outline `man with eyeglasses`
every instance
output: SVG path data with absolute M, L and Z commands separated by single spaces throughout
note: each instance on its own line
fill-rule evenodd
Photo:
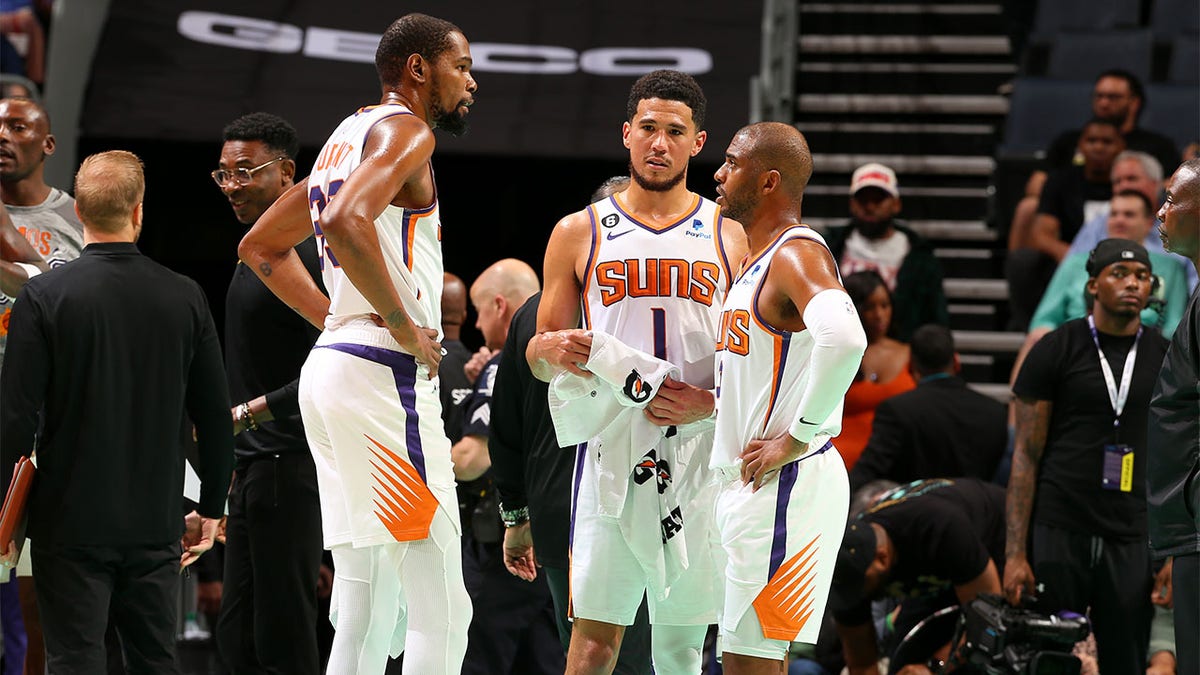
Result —
M 476 88 L 469 45 L 461 30 L 447 21 L 414 12 L 394 21 L 381 36 L 375 59 L 381 90 L 380 100 L 347 116 L 325 143 L 307 180 L 282 196 L 244 238 L 238 252 L 277 295 L 323 331 L 303 367 L 299 396 L 306 432 L 317 467 L 325 544 L 335 562 L 336 629 L 328 673 L 383 674 L 388 656 L 405 652 L 405 673 L 457 673 L 461 670 L 472 611 L 463 576 L 459 518 L 449 441 L 442 426 L 437 376 L 442 355 L 440 302 L 444 280 L 440 214 L 431 161 L 435 145 L 434 128 L 462 134 Z M 292 248 L 315 231 L 327 297 L 307 275 Z
M 322 552 L 320 507 L 315 465 L 306 440 L 298 403 L 299 372 L 320 331 L 278 299 L 246 265 L 238 264 L 227 291 L 225 311 L 225 361 L 231 399 L 237 466 L 229 497 L 223 589 L 213 580 L 201 583 L 201 601 L 211 606 L 220 598 L 220 614 L 216 628 L 217 647 L 226 667 L 234 673 L 319 673 L 316 590 Z M 242 225 L 253 224 L 293 184 L 299 143 L 295 130 L 287 121 L 269 113 L 257 112 L 240 117 L 225 127 L 219 165 L 212 175 Z M 321 285 L 316 242 L 311 235 L 293 249 L 314 283 Z

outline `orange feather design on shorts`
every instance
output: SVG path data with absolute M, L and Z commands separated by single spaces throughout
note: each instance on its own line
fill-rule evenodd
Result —
M 430 527 L 438 505 L 438 501 L 412 465 L 371 437 L 365 436 L 379 450 L 372 450 L 372 476 L 375 480 L 376 508 L 375 514 L 398 542 L 421 540 L 429 536 Z
M 770 639 L 793 641 L 812 615 L 814 606 L 814 585 L 816 574 L 817 537 L 815 537 L 794 556 L 783 563 L 753 602 L 753 606 L 763 629 L 764 636 Z

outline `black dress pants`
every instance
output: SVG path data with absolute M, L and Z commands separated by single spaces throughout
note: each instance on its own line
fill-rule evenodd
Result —
M 320 672 L 316 627 L 317 617 L 316 588 L 322 553 L 321 517 L 314 462 L 308 451 L 271 455 L 251 460 L 239 460 L 229 499 L 222 606 L 216 630 L 217 646 L 225 666 L 233 673 L 274 673 L 290 675 L 315 675 Z
M 181 549 L 178 542 L 156 545 L 126 546 L 81 546 L 32 540 L 30 553 L 49 671 L 55 675 L 102 675 L 108 672 L 105 637 L 110 618 L 121 639 L 127 672 L 134 675 L 179 674 L 176 657 L 175 630 L 179 604 L 179 564 Z
M 1200 675 L 1200 554 L 1194 553 L 1174 557 L 1172 574 L 1177 670 L 1178 675 Z

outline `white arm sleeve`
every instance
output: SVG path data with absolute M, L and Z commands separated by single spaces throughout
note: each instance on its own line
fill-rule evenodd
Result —
M 859 368 L 867 342 L 861 323 L 850 297 L 841 289 L 827 289 L 815 295 L 808 303 L 803 313 L 803 320 L 814 341 L 814 345 L 810 363 L 810 374 L 796 412 L 797 418 L 790 430 L 791 435 L 799 441 L 806 443 L 810 441 L 842 399 Z

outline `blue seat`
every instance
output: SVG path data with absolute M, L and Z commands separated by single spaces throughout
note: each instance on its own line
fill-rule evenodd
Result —
M 1177 36 L 1173 42 L 1170 62 L 1169 63 L 1167 81 L 1176 84 L 1200 84 L 1200 40 L 1195 36 Z
M 1147 86 L 1147 98 L 1146 105 L 1139 121 L 1139 126 L 1165 135 L 1175 141 L 1177 148 L 1181 149 L 1191 142 L 1200 140 L 1200 89 L 1193 85 L 1165 84 L 1152 84 Z
M 1056 136 L 1062 132 L 1080 128 L 1091 116 L 1091 96 L 1093 85 L 1091 80 L 1059 80 L 1044 78 L 1018 78 L 1014 83 L 1014 89 L 1005 126 L 1004 140 L 998 154 L 1002 157 L 1032 156 L 1044 150 Z
M 1148 29 L 1079 33 L 1062 33 L 1056 36 L 1051 44 L 1046 76 L 1050 78 L 1092 80 L 1103 71 L 1118 68 L 1128 71 L 1144 82 L 1149 81 L 1153 51 L 1153 37 Z
M 1138 0 L 1039 0 L 1034 20 L 1034 36 L 1039 41 L 1051 40 L 1054 35 L 1063 31 L 1101 31 L 1138 25 L 1140 9 Z

